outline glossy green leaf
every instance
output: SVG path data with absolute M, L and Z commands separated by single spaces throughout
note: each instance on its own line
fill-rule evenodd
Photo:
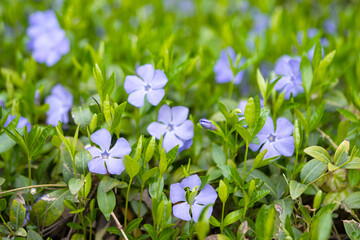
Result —
M 25 219 L 26 209 L 24 205 L 24 203 L 22 203 L 23 200 L 19 198 L 15 198 L 12 202 L 10 208 L 10 222 L 14 225 L 15 229 L 17 229 L 22 226 L 23 223 Z
M 291 180 L 289 186 L 291 198 L 294 199 L 298 198 L 308 187 L 307 185 L 303 184 L 300 183 L 294 180 Z
M 257 215 L 256 220 L 255 226 L 256 234 L 257 239 L 262 240 L 267 240 L 272 239 L 274 229 L 275 217 L 275 209 L 273 205 L 263 205 Z
M 302 169 L 300 175 L 302 183 L 307 184 L 314 181 L 315 180 L 323 174 L 327 168 L 327 164 L 324 163 L 316 159 L 312 159 L 312 160 L 306 163 Z
M 303 151 L 307 154 L 320 161 L 321 161 L 326 164 L 331 162 L 331 158 L 327 151 L 323 148 L 319 146 L 310 146 L 312 147 L 308 147 Z
M 123 159 L 123 163 L 125 167 L 125 169 L 128 175 L 132 178 L 136 176 L 140 169 L 140 167 L 139 163 L 129 156 L 127 155 L 125 155 Z

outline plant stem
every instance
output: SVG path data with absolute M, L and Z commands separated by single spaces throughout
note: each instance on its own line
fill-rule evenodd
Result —
M 131 184 L 133 178 L 130 178 L 130 180 L 128 186 L 126 197 L 125 213 L 124 225 L 126 229 L 127 223 L 127 218 L 128 206 L 128 202 L 130 190 Z
M 71 155 L 72 160 L 73 164 L 75 178 L 76 180 L 77 178 L 76 166 L 75 161 L 75 156 L 73 156 Z
M 247 158 L 249 145 L 250 144 L 246 143 L 246 148 L 244 160 L 243 176 L 243 184 L 245 184 L 246 176 L 246 168 Z
M 159 199 L 160 189 L 161 180 L 162 176 L 160 175 L 159 177 L 158 186 L 156 198 Z
M 3 223 L 8 229 L 12 234 L 13 236 L 14 234 L 14 232 L 13 231 L 6 222 L 3 218 L 1 214 L 0 213 L 0 217 Z
M 111 216 L 112 216 L 119 231 L 121 231 L 122 234 L 125 239 L 125 240 L 129 240 L 128 239 L 124 231 L 124 229 L 120 222 L 119 221 L 114 213 L 115 212 L 111 212 Z M 125 223 L 126 225 L 126 222 Z
M 32 156 L 28 155 L 28 174 L 29 182 L 29 186 L 31 186 L 31 179 L 32 181 L 31 174 L 31 157 Z
M 220 227 L 221 235 L 223 232 L 223 228 L 225 227 L 223 227 L 224 213 L 225 207 L 225 203 L 223 203 L 222 210 L 221 222 Z
M 67 185 L 65 184 L 43 184 L 41 185 L 35 185 L 23 187 L 18 188 L 5 191 L 0 192 L 0 194 L 6 194 L 12 192 L 20 191 L 22 190 L 34 188 L 51 187 L 59 187 L 59 188 L 63 187 L 67 187 Z
M 141 187 L 140 195 L 139 202 L 138 213 L 138 217 L 140 217 L 141 210 L 141 206 L 143 194 L 144 188 L 144 184 L 142 184 Z
M 291 180 L 294 180 L 296 167 L 297 166 L 298 158 L 298 151 L 297 149 L 296 154 L 295 161 L 292 173 L 291 174 Z
M 231 99 L 234 87 L 234 83 L 233 79 L 234 81 L 234 77 L 230 83 L 229 90 L 228 95 L 229 93 L 228 98 Z

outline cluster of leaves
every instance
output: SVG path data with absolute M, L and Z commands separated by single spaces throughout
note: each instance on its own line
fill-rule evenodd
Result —
M 113 235 L 129 239 L 168 239 L 211 238 L 213 234 L 220 239 L 323 239 L 360 238 L 360 173 L 359 133 L 360 127 L 360 102 L 359 17 L 360 6 L 358 2 L 328 1 L 292 3 L 254 0 L 247 2 L 232 0 L 144 1 L 116 0 L 35 1 L 5 0 L 0 3 L 0 101 L 5 104 L 0 110 L 0 235 L 5 239 L 55 239 L 64 238 L 79 239 L 108 238 Z M 203 117 L 210 119 L 215 130 L 206 130 L 195 124 L 192 147 L 178 154 L 178 146 L 166 153 L 162 141 L 150 136 L 145 128 L 155 120 L 160 106 L 152 106 L 148 103 L 139 109 L 129 105 L 123 85 L 126 75 L 133 75 L 136 66 L 151 63 L 158 69 L 162 69 L 168 78 L 163 103 L 173 106 L 181 105 L 190 108 L 190 120 L 196 123 Z M 53 9 L 70 42 L 71 50 L 58 63 L 51 67 L 36 63 L 27 48 L 28 16 L 35 11 Z M 207 183 L 212 185 L 218 194 L 211 217 L 207 219 L 206 207 L 198 222 L 185 222 L 173 216 L 170 198 L 170 185 L 193 174 L 199 174 L 203 188 Z M 90 135 L 102 128 L 109 130 L 113 138 L 125 137 L 133 147 L 131 153 L 122 159 L 126 170 L 120 175 L 100 175 L 89 172 L 88 163 L 93 158 L 85 148 L 91 144 Z M 264 159 L 267 150 L 256 152 L 249 151 L 250 144 L 259 144 L 258 135 L 269 116 L 274 122 L 282 116 L 294 124 L 294 155 L 290 157 L 275 157 Z M 283 55 L 299 55 L 301 60 L 300 68 L 304 92 L 287 100 L 273 88 L 279 79 L 270 72 L 274 69 L 273 63 Z M 70 123 L 47 127 L 45 119 L 48 106 L 44 100 L 50 93 L 52 87 L 59 83 L 69 89 L 74 97 Z M 243 56 L 247 59 L 240 69 L 232 68 L 234 75 L 241 70 L 247 71 L 241 85 L 215 83 L 213 67 L 220 54 L 227 46 L 232 46 L 238 54 L 236 64 Z M 254 10 L 259 11 L 268 17 L 268 25 L 262 33 L 251 35 L 257 22 Z M 336 26 L 335 33 L 329 34 L 323 26 L 327 20 L 332 20 Z M 30 129 L 17 127 L 21 116 L 26 117 L 32 125 Z M 310 28 L 318 28 L 319 32 L 313 37 L 307 36 L 306 31 Z M 237 109 L 240 99 L 247 101 L 244 113 Z M 5 127 L 9 114 L 18 116 Z M 313 58 L 309 60 L 307 53 L 313 47 Z M 188 2 L 188 8 L 180 7 L 179 2 Z M 321 44 L 324 37 L 329 45 Z M 296 37 L 303 36 L 301 43 Z

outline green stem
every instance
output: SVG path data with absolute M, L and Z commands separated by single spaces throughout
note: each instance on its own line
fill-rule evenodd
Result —
M 159 178 L 157 192 L 156 198 L 159 199 L 160 189 L 161 180 L 162 176 L 160 174 Z
M 245 184 L 246 176 L 246 168 L 247 158 L 249 145 L 250 144 L 246 143 L 246 148 L 244 160 L 243 175 L 243 184 Z
M 32 156 L 28 155 L 28 174 L 29 182 L 29 186 L 31 186 L 31 179 L 32 181 L 31 174 L 31 157 Z
M 294 165 L 293 170 L 291 174 L 291 180 L 294 180 L 295 176 L 295 172 L 298 161 L 298 149 L 296 152 L 296 156 Z
M 43 184 L 41 185 L 35 185 L 23 187 L 9 190 L 0 192 L 2 194 L 6 194 L 12 192 L 20 191 L 22 190 L 34 188 L 51 187 L 67 187 L 67 185 L 65 184 Z
M 226 203 L 223 203 L 222 210 L 221 222 L 220 227 L 221 235 L 223 232 L 223 228 L 224 228 L 223 224 L 224 218 L 225 204 Z
M 138 217 L 140 217 L 141 210 L 141 206 L 143 194 L 144 188 L 144 184 L 142 184 L 141 187 L 140 195 L 139 202 L 138 213 Z
M 306 148 L 308 144 L 308 140 L 309 134 L 307 131 L 305 137 L 305 141 L 304 150 Z M 301 161 L 304 161 L 305 156 L 305 152 L 303 152 L 302 156 Z
M 133 178 L 130 178 L 130 180 L 128 186 L 126 197 L 125 213 L 124 226 L 126 230 L 127 224 L 127 218 L 128 206 L 128 202 L 130 190 L 131 184 Z
M 3 223 L 8 229 L 12 234 L 13 236 L 14 234 L 14 232 L 13 231 L 6 222 L 3 218 L 1 214 L 0 213 L 0 217 Z
M 75 157 L 71 155 L 73 165 L 75 177 L 75 179 L 77 179 L 77 175 L 75 161 Z
M 234 87 L 234 83 L 233 79 L 234 81 L 234 77 L 230 83 L 228 95 L 228 98 L 231 99 Z

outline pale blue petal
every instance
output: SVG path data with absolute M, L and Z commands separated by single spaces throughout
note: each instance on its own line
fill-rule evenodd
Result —
M 165 94 L 165 90 L 163 89 L 156 89 L 158 90 L 151 89 L 147 94 L 147 98 L 150 104 L 154 105 L 152 106 L 157 106 L 163 98 Z
M 103 152 L 99 149 L 96 147 L 89 147 L 85 149 L 89 152 L 90 152 L 90 153 L 93 159 L 94 158 L 101 157 L 101 156 Z
M 152 89 L 158 89 L 162 88 L 167 84 L 168 80 L 164 72 L 160 70 L 156 70 L 155 73 L 153 80 L 151 81 L 151 85 Z
M 114 174 L 119 175 L 123 172 L 125 168 L 123 164 L 123 160 L 122 159 L 118 159 L 111 157 L 109 157 L 106 161 L 106 163 L 107 169 L 110 174 Z
M 186 221 L 190 221 L 191 220 L 190 211 L 190 205 L 186 202 L 182 202 L 184 203 L 177 204 L 173 206 L 173 215 L 178 218 Z
M 294 144 L 294 138 L 291 136 L 285 138 L 279 139 L 278 138 L 274 144 L 275 149 L 282 155 L 288 157 L 292 156 L 294 152 L 295 147 Z
M 176 106 L 171 109 L 172 117 L 172 124 L 176 125 L 180 125 L 181 124 L 186 120 L 188 116 L 189 110 L 187 107 L 180 106 Z
M 198 191 L 201 185 L 201 181 L 198 175 L 197 174 L 193 174 L 195 175 L 192 175 L 182 180 L 181 183 L 182 188 L 189 187 L 191 191 L 192 190 L 196 187 L 198 187 Z
M 177 203 L 178 202 L 182 202 L 186 201 L 185 196 L 185 190 L 182 188 L 180 183 L 170 184 L 170 199 L 173 204 Z
M 167 105 L 163 105 L 159 110 L 158 117 L 158 121 L 161 122 L 168 124 L 170 123 L 172 118 L 171 111 L 170 107 Z
M 124 84 L 124 88 L 126 92 L 128 94 L 140 89 L 144 89 L 145 88 L 145 84 L 143 80 L 142 81 L 139 77 L 132 75 L 128 75 L 130 76 L 126 76 Z
M 145 93 L 146 95 L 145 89 L 139 89 L 139 90 L 132 92 L 128 97 L 128 102 L 134 106 L 137 107 L 142 107 L 144 105 L 144 101 Z
M 218 195 L 212 186 L 208 184 L 205 185 L 205 186 L 195 198 L 195 201 L 196 203 L 205 205 L 214 204 L 216 200 Z
M 108 130 L 104 129 L 100 129 L 92 134 L 90 138 L 92 139 L 90 140 L 96 144 L 101 147 L 102 151 L 104 151 L 108 152 L 110 147 L 111 141 L 111 135 Z
M 153 122 L 147 127 L 147 131 L 151 134 L 149 135 L 155 136 L 156 139 L 160 139 L 163 134 L 167 131 L 167 125 L 157 122 Z
M 89 171 L 94 173 L 101 174 L 106 174 L 107 172 L 105 167 L 105 163 L 103 159 L 97 158 L 96 159 L 92 159 L 92 160 L 88 162 L 88 165 Z
M 166 153 L 170 151 L 173 148 L 178 145 L 180 149 L 183 145 L 183 141 L 182 141 L 178 138 L 177 138 L 173 132 L 167 132 L 165 135 L 164 139 L 163 144 L 165 148 Z
M 285 118 L 278 118 L 277 121 L 276 131 L 275 133 L 276 137 L 281 138 L 287 137 L 291 135 L 292 134 L 294 130 L 294 126 L 293 125 L 290 121 Z
M 192 121 L 190 120 L 186 120 L 184 123 L 178 126 L 174 126 L 174 132 L 176 136 L 183 140 L 189 140 L 193 138 L 194 134 L 194 126 Z
M 154 69 L 153 65 L 149 64 L 146 64 L 141 66 L 136 69 L 137 74 L 146 82 L 149 83 L 151 82 L 154 76 Z
M 122 158 L 126 155 L 129 155 L 131 151 L 131 147 L 127 140 L 124 138 L 119 138 L 115 144 L 111 149 L 109 152 L 110 156 L 111 157 Z

